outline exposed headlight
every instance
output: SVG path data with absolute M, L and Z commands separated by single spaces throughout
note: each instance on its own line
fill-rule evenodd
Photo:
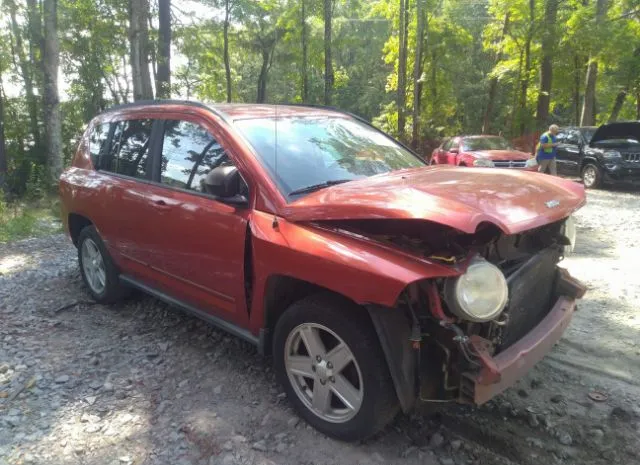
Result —
M 465 273 L 459 277 L 448 279 L 445 284 L 445 300 L 450 311 L 462 319 L 475 322 L 481 322 L 493 320 L 504 310 L 508 300 L 508 286 L 504 275 L 501 270 L 481 257 L 476 257 L 471 262 Z
M 620 152 L 619 151 L 611 150 L 606 150 L 608 151 L 604 151 L 602 155 L 604 159 L 611 159 L 620 158 L 621 156 Z
M 576 242 L 577 231 L 575 223 L 573 216 L 569 216 L 565 222 L 563 228 L 563 235 L 570 241 L 570 245 L 564 247 L 565 254 L 573 252 Z
M 479 158 L 479 159 L 474 160 L 473 165 L 479 167 L 494 167 L 494 163 L 491 160 L 483 158 Z

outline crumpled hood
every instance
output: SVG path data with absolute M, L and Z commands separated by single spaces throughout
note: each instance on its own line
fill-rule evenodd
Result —
M 590 146 L 598 142 L 613 139 L 634 139 L 640 141 L 640 121 L 630 121 L 628 122 L 617 122 L 603 125 L 598 128 L 593 135 L 590 142 Z
M 480 150 L 478 151 L 474 151 L 466 152 L 472 155 L 479 158 L 486 158 L 490 160 L 497 161 L 522 160 L 527 160 L 531 155 L 521 151 L 515 150 Z
M 286 206 L 282 214 L 289 221 L 309 221 L 363 219 L 396 219 L 427 220 L 445 225 L 467 233 L 475 232 L 479 224 L 485 222 L 493 223 L 507 234 L 514 234 L 565 218 L 585 203 L 585 193 L 582 184 L 543 174 L 513 170 L 460 168 L 461 167 L 439 166 L 402 170 L 333 186 L 310 194 Z

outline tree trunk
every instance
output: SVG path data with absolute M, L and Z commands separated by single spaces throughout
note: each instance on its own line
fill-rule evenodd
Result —
M 628 92 L 625 88 L 619 92 L 616 97 L 611 113 L 607 122 L 610 123 L 617 121 L 620 112 L 622 108 Z
M 408 6 L 409 0 L 400 0 L 399 35 L 399 50 L 398 73 L 397 96 L 398 126 L 397 130 L 399 139 L 404 139 L 406 120 L 405 110 L 406 102 L 406 82 L 407 60 L 407 50 Z
M 558 0 L 547 0 L 545 5 L 544 30 L 542 40 L 542 53 L 543 53 L 540 71 L 540 83 L 536 113 L 536 125 L 538 130 L 542 130 L 549 122 L 549 111 L 552 82 L 552 61 L 555 43 L 555 37 L 556 21 L 558 6 Z
M 640 92 L 638 92 L 636 96 L 636 119 L 639 120 L 640 120 Z
M 582 126 L 594 126 L 596 121 L 595 102 L 596 82 L 597 80 L 598 64 L 596 60 L 592 59 L 589 63 L 586 76 L 585 92 L 581 117 L 580 124 Z
M 577 52 L 574 56 L 574 90 L 573 94 L 574 113 L 573 124 L 578 125 L 580 121 L 580 93 L 581 71 L 580 58 Z
M 416 43 L 414 57 L 413 80 L 413 110 L 412 119 L 413 117 L 411 147 L 415 150 L 419 148 L 420 142 L 420 115 L 421 105 L 423 62 L 422 57 L 425 31 L 428 26 L 424 4 L 425 0 L 417 0 L 416 5 L 417 22 Z
M 498 85 L 498 78 L 494 76 L 490 79 L 487 105 L 483 120 L 482 133 L 487 134 L 490 129 L 490 119 L 493 112 Z M 502 48 L 509 25 L 509 12 L 506 12 L 500 39 L 500 47 L 497 53 L 495 63 L 498 64 L 503 58 L 503 52 Z
M 44 87 L 42 71 L 43 68 L 42 63 L 45 44 L 44 45 L 42 18 L 40 12 L 40 2 L 33 0 L 27 0 L 27 14 L 29 30 L 29 53 L 31 62 L 34 66 L 33 76 L 37 86 L 43 93 Z
M 225 16 L 223 30 L 223 52 L 225 69 L 226 83 L 226 93 L 227 103 L 231 103 L 232 99 L 231 76 L 230 64 L 229 49 L 229 39 L 228 34 L 230 22 L 230 0 L 225 0 Z
M 7 156 L 5 140 L 4 117 L 4 100 L 5 98 L 3 84 L 2 80 L 2 76 L 0 74 L 0 192 L 4 190 L 6 177 L 7 173 Z
M 527 96 L 531 67 L 531 44 L 535 19 L 535 0 L 529 0 L 529 8 L 530 22 L 525 45 L 524 68 L 521 78 L 521 89 L 519 114 L 520 124 L 520 136 L 524 135 L 526 131 L 526 118 Z
M 132 73 L 133 88 L 134 100 L 153 99 L 153 90 L 151 84 L 151 79 L 149 69 L 148 30 L 148 25 L 147 18 L 149 14 L 149 7 L 148 0 L 129 0 L 130 40 L 130 57 Z
M 586 77 L 585 94 L 584 98 L 580 126 L 590 126 L 595 125 L 597 113 L 596 106 L 596 87 L 598 70 L 597 53 L 592 51 L 589 61 Z M 608 6 L 608 0 L 597 0 L 596 4 L 595 23 L 597 29 L 606 14 Z
M 266 100 L 266 84 L 268 72 L 269 63 L 270 59 L 270 54 L 268 50 L 263 48 L 262 53 L 262 64 L 261 69 L 258 80 L 257 97 L 256 103 L 264 103 Z
M 57 0 L 44 0 L 44 30 L 45 46 L 43 55 L 44 97 L 44 113 L 46 144 L 46 151 L 50 180 L 55 183 L 62 172 L 62 146 L 60 105 L 58 91 L 59 45 L 57 26 Z
M 158 47 L 158 59 L 156 85 L 156 94 L 158 98 L 171 98 L 171 80 L 170 76 L 171 72 L 171 42 L 172 38 L 171 19 L 171 0 L 159 0 L 158 4 L 159 12 Z
M 16 8 L 14 2 L 8 2 L 10 8 L 9 12 L 10 14 L 13 33 L 15 40 L 15 53 L 18 58 L 18 62 L 24 83 L 26 97 L 30 123 L 30 129 L 34 142 L 34 146 L 40 146 L 41 142 L 38 120 L 38 106 L 34 91 L 33 79 L 30 64 L 25 54 L 23 41 L 19 25 L 16 18 Z
M 512 97 L 512 108 L 508 120 L 504 122 L 509 124 L 509 132 L 512 137 L 516 134 L 515 129 L 515 125 L 518 118 L 519 110 L 518 104 L 519 96 L 519 91 L 518 86 L 514 86 Z M 520 82 L 522 76 L 523 60 L 524 50 L 520 50 L 518 65 L 518 73 L 516 82 Z
M 324 105 L 331 105 L 332 101 L 334 80 L 334 74 L 332 60 L 331 42 L 332 38 L 332 12 L 333 0 L 324 0 L 324 48 L 325 68 Z
M 436 47 L 431 47 L 431 65 L 430 88 L 430 96 L 432 100 L 432 105 L 436 106 L 437 100 L 437 60 L 438 56 L 436 51 Z
M 306 20 L 306 0 L 301 0 L 301 31 L 302 53 L 302 68 L 301 72 L 302 76 L 302 85 L 301 94 L 302 102 L 305 103 L 308 101 L 308 77 L 307 73 L 308 65 L 308 51 L 307 36 L 308 34 Z

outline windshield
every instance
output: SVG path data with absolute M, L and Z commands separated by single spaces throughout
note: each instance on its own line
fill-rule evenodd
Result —
M 507 140 L 501 137 L 474 137 L 472 138 L 467 138 L 463 140 L 463 150 L 466 151 L 491 150 L 507 150 L 511 149 L 511 146 Z
M 423 161 L 382 133 L 356 120 L 339 117 L 298 117 L 286 116 L 277 119 L 277 160 L 276 156 L 276 122 L 274 118 L 267 118 L 236 120 L 235 124 L 254 149 L 263 165 L 271 174 L 282 193 L 288 196 L 293 192 L 311 186 L 339 181 L 348 181 L 363 178 L 396 170 L 425 166 Z
M 596 130 L 596 128 L 584 128 L 586 129 L 581 129 L 581 132 L 584 139 L 587 144 L 591 141 L 592 137 Z

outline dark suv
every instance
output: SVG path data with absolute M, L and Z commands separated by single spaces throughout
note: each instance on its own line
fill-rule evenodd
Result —
M 598 128 L 592 127 L 569 127 L 561 129 L 557 137 L 559 145 L 557 151 L 557 165 L 559 174 L 581 177 L 586 188 L 596 188 L 605 183 L 640 183 L 640 121 L 637 122 L 619 122 L 602 125 Z

